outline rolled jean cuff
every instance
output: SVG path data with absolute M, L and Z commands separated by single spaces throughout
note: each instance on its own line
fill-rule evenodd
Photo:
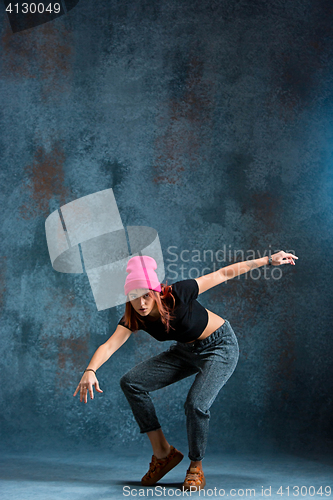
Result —
M 156 429 L 156 427 L 151 429 L 144 430 L 140 430 L 140 433 L 145 433 L 157 430 L 161 428 L 161 426 L 157 427 Z
M 197 462 L 195 461 L 202 461 L 204 457 L 199 458 L 195 458 L 190 455 L 190 454 L 189 452 L 188 457 L 191 461 Z

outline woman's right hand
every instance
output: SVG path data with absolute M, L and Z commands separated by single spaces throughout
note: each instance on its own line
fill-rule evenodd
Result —
M 74 394 L 73 393 L 74 398 L 80 389 L 80 399 L 81 403 L 84 399 L 86 404 L 87 402 L 87 397 L 88 391 L 89 391 L 91 399 L 93 399 L 94 398 L 93 393 L 93 385 L 94 385 L 97 392 L 104 392 L 99 388 L 99 383 L 95 374 L 91 371 L 86 371 L 83 375 L 78 385 Z
M 271 255 L 272 259 L 272 265 L 277 266 L 281 265 L 282 264 L 290 264 L 295 265 L 295 263 L 293 259 L 298 259 L 298 257 L 291 253 L 287 253 L 283 251 L 278 252 L 278 253 Z

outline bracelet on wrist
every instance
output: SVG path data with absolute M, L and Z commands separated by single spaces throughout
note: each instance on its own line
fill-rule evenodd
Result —
M 91 369 L 86 369 L 85 368 L 84 373 L 87 371 L 93 371 L 95 374 L 96 376 L 96 374 L 95 370 Z
M 268 263 L 268 265 L 272 265 L 272 256 L 269 256 Z

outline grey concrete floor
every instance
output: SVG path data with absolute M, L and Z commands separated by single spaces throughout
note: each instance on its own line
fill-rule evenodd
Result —
M 252 497 L 281 499 L 294 498 L 311 498 L 320 499 L 333 497 L 333 461 L 328 457 L 304 457 L 279 453 L 270 455 L 264 454 L 207 454 L 203 461 L 203 466 L 207 483 L 204 491 L 184 494 L 180 489 L 190 460 L 185 456 L 182 462 L 165 476 L 153 487 L 141 487 L 140 480 L 147 470 L 151 459 L 151 453 L 136 451 L 118 453 L 101 451 L 67 452 L 49 450 L 41 452 L 2 452 L 0 460 L 0 500 L 100 500 L 140 497 L 140 498 L 201 497 L 220 498 L 224 497 L 235 498 Z

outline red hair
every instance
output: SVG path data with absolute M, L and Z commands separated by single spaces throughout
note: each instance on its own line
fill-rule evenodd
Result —
M 155 299 L 162 323 L 165 325 L 167 333 L 169 333 L 170 328 L 174 328 L 170 325 L 170 321 L 174 318 L 172 311 L 175 306 L 175 299 L 172 293 L 172 286 L 162 283 L 161 284 L 161 292 L 158 292 L 151 290 L 148 291 L 150 297 Z M 124 325 L 133 331 L 139 330 L 141 325 L 145 324 L 142 317 L 138 314 L 132 306 L 131 302 L 127 300 L 125 308 L 124 321 Z

